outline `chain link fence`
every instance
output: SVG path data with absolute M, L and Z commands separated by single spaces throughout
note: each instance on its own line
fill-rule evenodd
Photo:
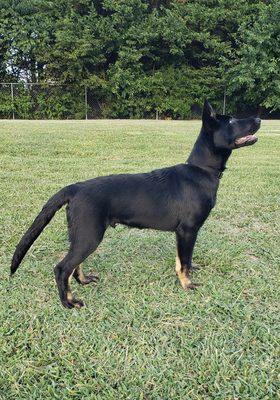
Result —
M 92 119 L 104 117 L 104 105 L 101 104 L 93 90 L 85 86 L 48 83 L 22 83 L 0 83 L 0 119 Z M 168 112 L 163 112 L 156 108 L 150 112 L 148 118 L 163 119 L 170 119 Z M 225 113 L 226 109 L 226 97 L 224 92 L 223 98 L 217 104 L 219 111 Z M 199 118 L 201 113 L 201 107 L 194 105 L 191 111 L 192 118 Z
M 32 83 L 0 83 L 0 118 L 7 119 L 79 119 L 98 118 L 101 113 L 100 106 L 89 89 L 84 86 L 67 85 L 46 83 L 42 84 Z

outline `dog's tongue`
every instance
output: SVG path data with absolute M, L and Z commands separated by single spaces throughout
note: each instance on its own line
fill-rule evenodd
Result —
M 249 135 L 245 136 L 235 140 L 235 144 L 238 145 L 244 144 L 245 142 L 250 141 L 255 139 L 255 135 Z

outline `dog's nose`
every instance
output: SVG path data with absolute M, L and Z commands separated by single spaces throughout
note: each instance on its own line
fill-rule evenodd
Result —
M 259 126 L 261 123 L 261 119 L 259 118 L 255 118 L 255 124 Z

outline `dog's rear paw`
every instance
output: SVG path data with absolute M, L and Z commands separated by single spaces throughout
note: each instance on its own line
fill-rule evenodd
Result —
M 83 285 L 86 285 L 92 282 L 97 283 L 99 281 L 99 277 L 95 275 L 87 275 L 86 277 L 85 275 L 85 279 L 81 282 Z
M 75 307 L 75 308 L 79 309 L 83 307 L 84 306 L 84 302 L 78 299 L 73 298 L 72 300 L 68 300 L 62 301 L 62 305 L 66 308 L 71 309 Z
M 74 305 L 74 307 L 78 308 L 79 309 L 83 307 L 84 306 L 84 302 L 82 300 L 76 299 L 74 298 L 72 301 Z
M 199 283 L 189 283 L 185 289 L 188 290 L 195 290 L 199 287 L 198 286 L 202 285 Z

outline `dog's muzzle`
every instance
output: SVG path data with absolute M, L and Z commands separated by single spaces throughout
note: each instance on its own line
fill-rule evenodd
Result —
M 235 146 L 238 147 L 250 145 L 255 144 L 258 140 L 258 139 L 255 135 L 255 133 L 259 130 L 261 123 L 261 119 L 259 118 L 255 118 L 253 124 L 252 123 L 252 128 L 249 133 L 248 133 L 244 136 L 240 138 L 235 139 Z

